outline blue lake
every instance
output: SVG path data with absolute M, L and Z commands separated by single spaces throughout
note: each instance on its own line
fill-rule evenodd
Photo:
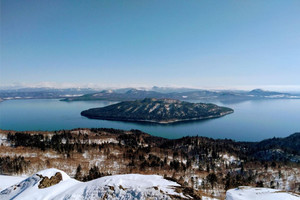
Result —
M 78 128 L 80 127 L 85 128 L 99 127 L 123 129 L 127 130 L 134 129 L 138 129 L 153 135 L 169 138 L 179 138 L 185 136 L 203 136 L 215 138 L 226 138 L 241 141 L 257 141 L 268 138 L 277 137 L 285 137 L 296 132 L 300 132 L 300 100 L 259 100 L 228 104 L 223 104 L 219 102 L 213 102 L 219 105 L 226 106 L 234 109 L 235 113 L 219 118 L 201 121 L 188 122 L 175 124 L 163 125 L 144 123 L 136 123 L 88 119 L 80 115 L 81 111 L 89 108 L 106 106 L 117 102 L 101 101 L 90 101 L 64 102 L 57 99 L 35 99 L 31 100 L 8 100 L 0 103 L 0 129 L 21 131 L 26 130 L 54 130 Z

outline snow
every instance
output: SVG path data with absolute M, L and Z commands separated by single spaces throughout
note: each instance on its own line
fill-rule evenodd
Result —
M 65 94 L 67 95 L 59 95 L 62 97 L 76 97 L 83 96 L 83 94 L 73 94 L 75 95 L 69 94 Z
M 89 151 L 85 151 L 82 155 L 85 159 L 90 158 L 90 156 L 88 152 Z
M 149 111 L 149 113 L 153 112 L 160 104 L 156 103 Z
M 0 133 L 0 145 L 6 146 L 10 146 L 10 144 L 7 140 L 7 134 L 4 134 Z
M 53 154 L 49 152 L 45 153 L 44 152 L 44 157 L 49 158 L 60 158 L 60 156 L 56 154 Z
M 8 187 L 20 182 L 28 177 L 11 176 L 1 175 L 0 176 L 0 191 Z
M 228 190 L 226 194 L 226 200 L 254 200 L 252 199 L 259 200 L 299 200 L 300 196 L 296 194 L 284 192 L 279 190 L 266 188 L 256 188 L 245 186 L 240 186 L 240 187 L 233 189 Z
M 52 168 L 41 171 L 22 181 L 16 184 L 18 180 L 9 183 L 15 184 L 8 188 L 0 192 L 0 199 L 13 199 L 17 200 L 20 199 L 24 200 L 55 199 L 130 199 L 149 199 L 150 196 L 154 199 L 171 199 L 169 195 L 177 195 L 185 198 L 184 194 L 175 192 L 175 187 L 180 186 L 179 184 L 165 179 L 161 176 L 157 175 L 149 175 L 131 174 L 107 176 L 87 182 L 82 182 L 72 179 L 63 171 Z M 41 179 L 38 175 L 46 176 L 50 178 L 58 172 L 62 173 L 63 180 L 57 184 L 47 188 L 39 189 L 38 186 Z
M 8 156 L 13 157 L 17 156 L 30 157 L 38 157 L 38 154 L 36 153 L 29 153 L 19 152 L 15 153 L 15 152 L 10 151 L 8 152 L 1 152 L 1 156 L 3 157 Z
M 112 143 L 117 143 L 115 144 L 119 143 L 116 139 L 112 138 L 104 138 L 102 139 L 89 139 L 89 144 L 95 143 L 96 144 Z M 84 142 L 82 139 L 82 143 Z
M 220 200 L 215 198 L 204 196 L 202 196 L 202 200 Z
M 232 155 L 225 154 L 221 156 L 223 157 L 223 159 L 227 161 L 229 162 L 227 163 L 232 163 L 236 161 L 238 159 L 236 157 Z
M 63 182 L 65 180 L 67 180 L 71 178 L 63 171 L 59 170 L 55 168 L 49 168 L 51 169 L 46 169 L 38 172 L 35 174 L 41 175 L 45 177 L 46 175 L 49 179 L 50 178 L 56 174 L 58 172 L 60 172 L 62 175 Z

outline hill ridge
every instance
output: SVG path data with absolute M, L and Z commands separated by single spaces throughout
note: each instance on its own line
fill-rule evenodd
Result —
M 126 101 L 104 107 L 98 108 L 94 108 L 87 110 L 81 112 L 81 115 L 89 118 L 96 119 L 124 121 L 148 122 L 161 123 L 161 124 L 195 120 L 199 120 L 220 117 L 232 113 L 233 109 L 225 107 L 221 107 L 214 104 L 206 103 L 193 103 L 171 99 L 163 98 L 165 99 L 149 98 L 142 99 L 144 100 Z

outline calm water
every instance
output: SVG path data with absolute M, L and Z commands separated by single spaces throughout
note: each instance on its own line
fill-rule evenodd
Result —
M 81 127 L 100 127 L 124 129 L 138 129 L 156 136 L 160 136 L 168 138 L 177 138 L 185 136 L 193 136 L 197 135 L 215 138 L 228 138 L 241 141 L 257 141 L 268 138 L 274 137 L 284 137 L 296 132 L 300 132 L 300 100 L 259 100 L 223 105 L 235 109 L 234 113 L 221 118 L 200 121 L 166 125 L 161 125 L 145 123 L 118 122 L 114 121 L 98 120 L 88 119 L 80 115 L 80 111 L 94 107 L 100 107 L 115 103 L 107 101 L 85 102 L 63 102 L 56 99 L 39 99 L 37 100 L 13 100 L 5 101 L 0 103 L 0 128 L 8 130 L 50 130 L 69 129 Z M 219 106 L 224 104 L 216 102 Z

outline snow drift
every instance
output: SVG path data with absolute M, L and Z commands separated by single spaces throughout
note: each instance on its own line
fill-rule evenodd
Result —
M 165 179 L 161 176 L 155 175 L 146 175 L 132 174 L 108 176 L 100 178 L 87 182 L 81 182 L 71 178 L 64 172 L 60 170 L 52 168 L 52 169 L 43 170 L 29 177 L 18 183 L 11 186 L 0 192 L 0 199 L 19 199 L 23 200 L 58 199 L 110 199 L 147 199 L 150 197 L 154 199 L 172 199 L 172 197 L 189 198 L 174 190 L 181 185 Z M 55 184 L 45 188 L 38 188 L 43 178 L 47 177 L 50 179 L 55 176 L 58 172 L 61 174 L 62 180 Z
M 275 200 L 299 200 L 300 196 L 296 194 L 284 192 L 279 190 L 267 188 L 256 188 L 245 186 L 240 186 L 240 187 L 233 189 L 228 190 L 226 194 L 226 200 Z

